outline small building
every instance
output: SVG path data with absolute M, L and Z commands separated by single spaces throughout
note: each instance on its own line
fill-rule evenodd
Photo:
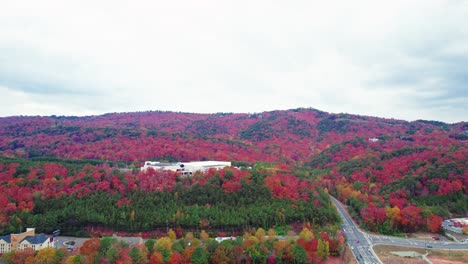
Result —
M 50 247 L 54 247 L 53 242 L 51 242 L 51 239 L 44 234 L 35 234 L 35 228 L 27 228 L 26 232 L 21 233 L 17 234 L 13 234 L 2 236 L 0 236 L 0 254 L 10 252 L 16 250 L 23 250 L 28 248 L 32 248 L 34 250 L 39 250 Z

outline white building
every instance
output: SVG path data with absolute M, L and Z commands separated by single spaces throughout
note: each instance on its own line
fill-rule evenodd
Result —
M 152 168 L 156 170 L 168 170 L 181 173 L 185 175 L 190 175 L 198 170 L 203 172 L 207 170 L 212 168 L 217 169 L 221 169 L 225 167 L 230 167 L 232 162 L 220 161 L 197 161 L 187 162 L 167 163 L 163 163 L 155 161 L 146 161 L 144 165 L 140 170 L 145 171 L 149 168 Z
M 13 250 L 23 250 L 28 248 L 32 248 L 34 250 L 39 250 L 50 247 L 54 246 L 49 237 L 44 234 L 35 234 L 35 228 L 27 228 L 27 231 L 19 234 L 13 234 L 2 236 L 0 236 L 0 253 L 7 253 Z

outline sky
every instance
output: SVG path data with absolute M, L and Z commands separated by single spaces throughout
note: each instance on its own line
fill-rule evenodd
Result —
M 93 115 L 114 112 L 157 110 L 202 113 L 228 112 L 247 113 L 308 107 L 334 113 L 347 113 L 410 120 L 422 119 L 449 122 L 468 121 L 468 1 L 447 0 L 341 1 L 217 0 L 177 1 L 127 1 L 111 0 L 89 1 L 42 0 L 38 1 L 2 1 L 0 15 L 0 116 L 25 115 Z

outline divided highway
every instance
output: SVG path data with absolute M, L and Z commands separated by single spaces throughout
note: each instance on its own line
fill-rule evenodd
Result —
M 351 218 L 347 211 L 343 207 L 339 201 L 334 198 L 335 197 L 330 196 L 332 201 L 336 206 L 341 217 L 343 221 L 342 228 L 345 233 L 348 243 L 356 259 L 359 263 L 371 264 L 382 263 L 375 253 L 372 248 L 373 244 L 369 239 L 367 235 L 359 230 L 357 226 Z
M 331 196 L 330 195 L 332 201 L 336 206 L 343 221 L 342 227 L 347 239 L 349 245 L 354 255 L 359 263 L 382 263 L 378 258 L 372 248 L 373 245 L 380 244 L 412 247 L 421 248 L 448 249 L 455 250 L 468 250 L 468 243 L 463 243 L 440 241 L 429 241 L 413 239 L 409 239 L 378 235 L 368 234 L 360 230 L 343 206 L 338 200 Z

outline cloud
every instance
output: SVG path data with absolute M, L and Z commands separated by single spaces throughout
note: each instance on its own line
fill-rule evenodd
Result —
M 468 23 L 468 4 L 464 1 L 393 1 L 389 2 L 359 1 L 338 4 L 309 1 L 188 1 L 166 2 L 144 1 L 81 1 L 73 4 L 48 0 L 38 3 L 8 2 L 0 9 L 0 86 L 10 102 L 0 107 L 0 115 L 40 114 L 71 114 L 82 115 L 121 111 L 154 110 L 168 110 L 194 112 L 253 112 L 301 107 L 312 107 L 331 112 L 342 112 L 407 119 L 435 119 L 451 122 L 468 120 L 467 97 L 468 27 L 461 26 Z

